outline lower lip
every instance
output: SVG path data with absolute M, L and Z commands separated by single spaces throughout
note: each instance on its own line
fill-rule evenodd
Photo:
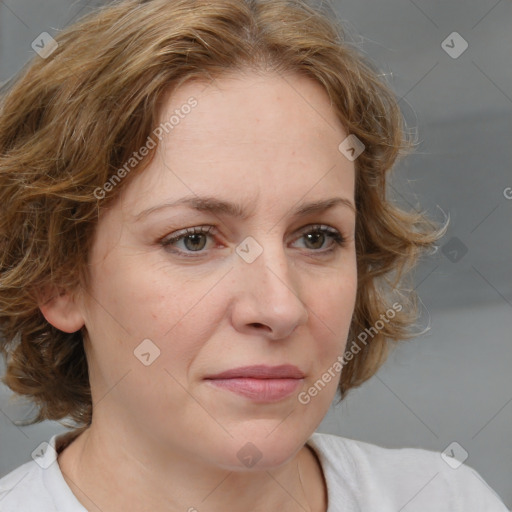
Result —
M 246 397 L 254 401 L 265 402 L 273 402 L 281 400 L 294 393 L 303 383 L 303 379 L 293 379 L 289 378 L 279 379 L 238 378 L 231 378 L 229 379 L 207 379 L 211 384 Z

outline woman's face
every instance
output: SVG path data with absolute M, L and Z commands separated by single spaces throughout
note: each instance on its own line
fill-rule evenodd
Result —
M 210 464 L 229 469 L 250 468 L 256 460 L 258 469 L 280 465 L 295 455 L 325 416 L 337 389 L 339 372 L 329 381 L 321 376 L 334 367 L 344 350 L 355 303 L 357 279 L 354 237 L 355 214 L 347 202 L 354 204 L 354 164 L 337 149 L 346 136 L 321 86 L 304 77 L 248 74 L 218 79 L 212 83 L 188 82 L 166 100 L 161 113 L 162 123 L 174 116 L 150 165 L 133 179 L 114 206 L 100 219 L 90 259 L 91 284 L 79 307 L 89 336 L 86 345 L 93 398 L 93 424 L 116 439 L 132 443 L 133 450 Z M 207 378 L 227 370 L 254 365 L 278 366 L 295 365 L 303 374 L 303 379 L 263 381 L 246 378 L 213 382 Z M 335 199 L 343 200 L 328 208 L 295 213 L 308 204 Z M 321 379 L 320 391 L 305 404 L 304 393 Z M 170 237 L 183 235 L 184 228 L 211 231 L 171 241 Z M 201 209 L 192 203 L 164 206 L 188 198 L 193 202 L 208 196 Z M 340 246 L 330 233 L 323 228 L 340 234 L 346 241 Z

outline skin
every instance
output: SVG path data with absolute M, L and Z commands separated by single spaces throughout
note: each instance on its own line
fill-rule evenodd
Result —
M 325 511 L 328 503 L 321 465 L 305 443 L 323 419 L 335 395 L 339 379 L 333 379 L 305 406 L 298 401 L 298 393 L 311 387 L 344 351 L 356 298 L 355 212 L 345 205 L 295 218 L 290 211 L 303 203 L 340 196 L 354 203 L 355 166 L 337 148 L 347 136 L 322 86 L 303 76 L 247 73 L 217 78 L 213 83 L 189 82 L 167 97 L 161 112 L 164 121 L 192 95 L 199 103 L 163 140 L 151 164 L 130 182 L 114 206 L 100 218 L 90 257 L 91 281 L 89 289 L 73 294 L 64 293 L 40 308 L 50 324 L 71 333 L 85 325 L 88 335 L 85 341 L 93 401 L 93 424 L 60 454 L 58 461 L 67 483 L 82 504 L 90 511 L 150 510 L 155 511 Z M 203 378 L 231 368 L 256 364 L 278 365 L 287 363 L 297 365 L 306 375 L 300 388 L 292 395 L 274 403 L 261 403 L 209 385 Z M 138 212 L 189 195 L 207 195 L 244 205 L 249 215 L 244 220 L 221 213 L 200 212 L 184 206 L 162 209 L 135 221 Z M 157 240 L 192 226 L 215 226 L 216 232 L 163 247 Z M 144 338 L 157 345 L 161 354 L 147 367 L 133 354 Z M 240 257 L 235 249 L 250 235 L 264 250 L 251 264 Z M 333 227 L 345 237 L 345 244 L 339 247 L 329 236 L 308 238 L 314 224 Z M 245 466 L 236 454 L 249 442 L 256 446 L 262 458 L 252 467 Z

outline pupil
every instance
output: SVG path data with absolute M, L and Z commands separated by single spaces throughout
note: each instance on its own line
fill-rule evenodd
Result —
M 192 250 L 197 249 L 201 249 L 205 246 L 199 247 L 193 244 L 197 244 L 199 238 L 205 236 L 202 234 L 191 234 L 190 236 L 189 234 L 185 240 L 185 244 L 186 244 L 188 249 Z M 187 245 L 187 241 L 192 240 L 190 239 L 194 239 L 194 242 L 192 243 L 193 247 L 190 247 L 188 243 Z
M 319 238 L 322 242 L 323 241 L 321 237 L 325 236 L 321 233 L 317 232 L 318 233 L 311 233 L 307 235 L 307 236 L 310 242 L 311 241 L 311 237 L 313 237 L 313 244 L 316 248 L 318 246 L 314 243 L 315 241 L 315 236 L 316 238 L 316 242 L 318 242 Z M 320 247 L 322 244 L 323 243 L 320 243 Z

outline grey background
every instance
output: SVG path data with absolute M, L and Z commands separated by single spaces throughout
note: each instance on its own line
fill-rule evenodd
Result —
M 377 375 L 360 388 L 352 391 L 341 405 L 333 407 L 318 430 L 391 447 L 410 446 L 442 451 L 455 440 L 469 453 L 465 463 L 475 468 L 511 509 L 512 505 L 512 445 L 510 438 L 512 423 L 512 200 L 505 196 L 506 187 L 512 187 L 512 1 L 463 0 L 451 1 L 416 0 L 348 1 L 334 0 L 330 3 L 359 47 L 379 66 L 401 99 L 400 103 L 410 128 L 418 131 L 420 144 L 415 153 L 397 167 L 389 187 L 400 205 L 427 210 L 440 223 L 449 214 L 450 227 L 437 253 L 423 259 L 415 271 L 415 287 L 422 300 L 422 326 L 431 328 L 420 337 L 400 344 Z M 100 2 L 71 2 L 63 0 L 0 0 L 0 82 L 7 82 L 34 54 L 30 44 L 43 30 L 53 34 L 79 15 Z M 18 429 L 11 421 L 26 414 L 28 407 L 11 403 L 9 390 L 0 387 L 0 477 L 27 460 L 38 444 L 64 428 L 52 422 Z M 455 30 L 468 42 L 468 49 L 457 58 L 450 57 L 440 44 Z

